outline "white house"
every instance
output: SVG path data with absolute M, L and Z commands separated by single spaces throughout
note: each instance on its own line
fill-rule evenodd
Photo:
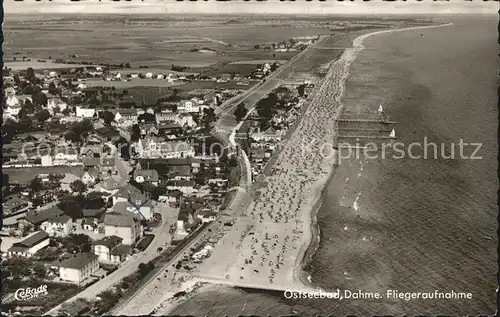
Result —
M 149 79 L 153 77 L 153 73 L 151 72 L 147 72 L 145 75 L 145 77 Z
M 71 173 L 66 173 L 63 179 L 60 180 L 60 184 L 61 190 L 72 192 L 71 186 L 69 185 L 75 181 L 80 179 L 79 177 Z
M 51 236 L 58 237 L 64 237 L 70 234 L 72 227 L 72 220 L 70 216 L 64 215 L 60 215 L 47 220 L 41 224 L 41 228 Z
M 193 157 L 195 154 L 194 147 L 190 144 L 186 142 L 172 141 L 166 141 L 159 138 L 154 137 L 150 137 L 143 140 L 141 139 L 137 142 L 135 147 L 136 151 L 141 158 L 162 158 L 167 159 L 172 158 Z
M 140 223 L 140 219 L 136 216 L 130 213 L 118 213 L 114 211 L 105 214 L 104 223 L 105 232 L 105 236 L 111 236 L 115 235 L 123 239 L 122 242 L 125 245 L 132 245 L 136 243 L 142 236 L 142 227 Z
M 193 128 L 197 125 L 193 118 L 194 117 L 190 114 L 180 114 L 177 118 L 177 122 L 180 126 L 185 127 Z
M 262 132 L 258 131 L 257 133 L 253 133 L 251 136 L 254 140 L 259 142 L 262 141 L 272 141 L 277 142 L 275 141 L 280 141 L 282 136 L 282 132 L 281 131 L 277 131 L 271 127 L 266 130 Z
M 98 256 L 99 262 L 115 264 L 118 264 L 125 260 L 127 255 L 129 254 L 131 250 L 130 246 L 126 246 L 122 244 L 123 239 L 117 236 L 107 236 L 93 243 L 93 250 L 94 254 Z
M 76 115 L 77 117 L 88 118 L 92 118 L 95 116 L 96 112 L 96 110 L 92 108 L 86 108 L 78 106 L 76 108 Z
M 165 111 L 164 109 L 164 111 L 156 113 L 155 115 L 156 123 L 159 124 L 169 121 L 178 122 L 179 114 L 175 113 L 171 111 Z
M 184 100 L 178 105 L 177 110 L 180 112 L 198 112 L 199 109 L 197 103 L 194 102 L 196 101 L 190 100 Z
M 94 254 L 84 252 L 86 253 L 81 253 L 75 254 L 58 265 L 59 267 L 59 273 L 61 280 L 67 281 L 75 284 L 80 285 L 86 280 L 95 272 L 99 269 L 98 256 Z
M 163 80 L 164 79 L 164 75 L 160 74 L 158 74 L 157 77 L 157 79 L 159 79 Z
M 67 103 L 58 98 L 49 98 L 47 102 L 47 109 L 53 114 L 54 114 L 54 110 L 57 108 L 61 111 L 65 110 L 67 107 L 68 106 Z
M 16 95 L 8 95 L 6 99 L 6 104 L 8 107 L 15 106 L 19 106 L 20 104 L 19 100 Z
M 81 90 L 86 89 L 88 87 L 87 84 L 83 83 L 79 83 L 77 86 L 78 89 Z
M 83 171 L 81 178 L 81 181 L 86 185 L 95 184 L 99 176 L 99 172 L 96 168 L 92 168 L 86 171 Z
M 195 182 L 191 180 L 178 180 L 176 181 L 169 181 L 166 186 L 167 190 L 172 191 L 177 190 L 181 192 L 186 195 L 190 195 L 194 192 L 194 188 Z
M 114 120 L 118 125 L 122 127 L 126 127 L 131 126 L 137 123 L 138 117 L 137 109 L 134 108 L 130 109 L 123 108 L 121 109 L 117 109 L 114 113 L 115 115 Z
M 153 218 L 154 211 L 154 207 L 151 201 L 148 200 L 140 204 L 136 204 L 129 202 L 120 202 L 116 203 L 113 207 L 113 211 L 117 213 L 124 214 L 130 213 L 139 219 L 150 220 Z
M 56 165 L 66 164 L 70 162 L 74 162 L 78 161 L 79 155 L 78 156 L 78 151 L 76 148 L 72 147 L 58 147 L 57 149 L 56 147 L 54 154 L 53 163 Z
M 39 250 L 49 245 L 50 241 L 49 235 L 45 231 L 41 230 L 31 234 L 21 241 L 15 243 L 9 248 L 7 252 L 10 257 L 15 256 L 30 257 L 36 253 Z
M 217 213 L 210 210 L 203 210 L 197 213 L 197 218 L 201 219 L 203 223 L 207 223 L 216 220 L 217 216 Z
M 151 170 L 145 169 L 137 170 L 138 169 L 134 170 L 133 177 L 137 183 L 142 183 L 147 182 L 152 184 L 156 186 L 158 186 L 159 180 L 159 176 L 157 171 L 155 170 Z

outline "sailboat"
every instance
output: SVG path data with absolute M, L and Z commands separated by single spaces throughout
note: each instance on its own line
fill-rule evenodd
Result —
M 379 113 L 383 112 L 383 108 L 381 104 L 378 109 L 378 112 L 381 112 Z
M 389 136 L 391 138 L 395 138 L 396 137 L 395 133 L 395 129 L 392 129 L 392 130 Z

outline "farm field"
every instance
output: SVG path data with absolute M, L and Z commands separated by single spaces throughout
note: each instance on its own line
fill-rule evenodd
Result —
M 275 28 L 276 21 L 269 21 L 269 25 L 243 25 L 233 22 L 230 17 L 208 19 L 200 22 L 187 19 L 168 19 L 160 17 L 142 17 L 135 19 L 117 16 L 112 18 L 103 16 L 84 17 L 80 16 L 56 15 L 53 21 L 40 20 L 36 16 L 26 17 L 21 16 L 16 20 L 6 19 L 4 26 L 5 37 L 4 50 L 6 59 L 16 56 L 39 59 L 51 59 L 67 58 L 71 55 L 77 55 L 77 60 L 98 63 L 130 63 L 132 67 L 147 66 L 169 70 L 172 64 L 196 68 L 204 68 L 216 65 L 216 70 L 222 65 L 244 60 L 268 60 L 272 59 L 287 60 L 297 53 L 277 52 L 254 49 L 252 45 L 284 41 L 292 37 L 330 34 L 331 30 L 324 28 L 299 28 L 290 26 L 291 21 L 280 21 L 289 25 Z
M 175 86 L 169 87 L 136 86 L 131 88 L 127 88 L 128 94 L 133 95 L 135 100 L 142 100 L 144 97 L 144 101 L 149 104 L 155 104 L 160 97 L 166 97 L 172 94 L 175 88 L 178 92 L 178 95 L 184 98 L 192 97 L 189 93 L 194 90 L 199 89 L 235 89 L 246 90 L 255 85 L 259 81 L 250 81 L 250 85 L 238 85 L 236 81 L 232 81 L 225 83 L 217 83 L 213 81 L 194 81 Z
M 275 60 L 269 59 L 267 60 L 249 60 L 235 61 L 228 64 L 233 65 L 254 65 L 268 63 L 273 63 L 277 61 L 278 62 L 281 64 L 285 63 L 288 61 L 286 60 Z
M 3 174 L 8 175 L 9 181 L 12 180 L 18 183 L 28 183 L 39 174 L 62 174 L 70 172 L 74 172 L 77 173 L 84 169 L 80 166 L 55 166 L 53 167 L 42 167 L 20 168 L 3 168 Z
M 7 67 L 15 71 L 18 70 L 24 70 L 30 67 L 37 70 L 41 69 L 45 69 L 49 70 L 54 69 L 61 69 L 82 68 L 90 65 L 74 64 L 69 64 L 55 63 L 49 60 L 45 62 L 41 62 L 34 60 L 30 61 L 5 61 L 4 64 Z M 92 65 L 93 66 L 99 66 L 97 65 Z
M 139 86 L 164 87 L 173 87 L 183 85 L 183 82 L 178 81 L 171 83 L 166 80 L 156 79 L 145 79 L 135 78 L 128 81 L 108 81 L 100 79 L 89 79 L 85 82 L 88 87 L 114 87 L 118 89 L 129 88 Z

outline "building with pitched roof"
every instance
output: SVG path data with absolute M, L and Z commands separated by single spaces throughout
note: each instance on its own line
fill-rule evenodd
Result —
M 39 231 L 31 234 L 21 241 L 14 243 L 11 248 L 9 248 L 7 252 L 10 257 L 15 256 L 30 257 L 36 253 L 39 250 L 49 245 L 50 241 L 49 235 L 44 231 Z
M 36 210 L 28 212 L 21 220 L 20 218 L 20 223 L 25 226 L 28 225 L 32 225 L 35 229 L 42 225 L 42 223 L 50 219 L 64 214 L 64 212 L 56 206 L 46 209 L 40 211 Z
M 86 280 L 95 272 L 99 269 L 98 256 L 92 253 L 85 252 L 76 254 L 69 258 L 59 264 L 59 273 L 61 280 L 67 281 L 75 284 L 80 285 Z
M 48 219 L 41 224 L 41 228 L 51 236 L 58 237 L 64 237 L 70 234 L 72 227 L 72 220 L 69 216 L 62 214 Z
M 130 184 L 126 184 L 126 185 L 118 189 L 118 190 L 113 196 L 113 205 L 114 205 L 119 202 L 131 202 L 135 205 L 140 205 L 144 203 L 147 199 L 145 195 L 136 187 Z
M 133 175 L 134 180 L 138 183 L 150 183 L 156 186 L 158 186 L 159 180 L 159 176 L 157 171 L 153 169 L 138 169 L 134 170 Z
M 123 239 L 122 242 L 125 245 L 132 245 L 136 243 L 142 236 L 142 227 L 139 216 L 133 214 L 129 212 L 119 212 L 113 211 L 105 214 L 104 221 L 105 236 L 117 236 Z

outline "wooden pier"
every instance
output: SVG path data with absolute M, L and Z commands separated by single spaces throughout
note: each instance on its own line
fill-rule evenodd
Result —
M 340 119 L 336 121 L 340 123 L 366 123 L 371 124 L 369 123 L 378 124 L 396 124 L 396 122 L 387 120 L 383 120 L 379 119 L 380 120 L 364 119 Z
M 388 119 L 384 112 L 380 111 L 371 111 L 355 112 L 344 111 L 336 123 L 334 128 L 338 131 L 338 136 L 336 140 L 337 145 L 340 149 L 347 148 L 353 149 L 354 148 L 379 150 L 387 145 L 391 145 L 396 139 L 394 125 L 397 123 Z

